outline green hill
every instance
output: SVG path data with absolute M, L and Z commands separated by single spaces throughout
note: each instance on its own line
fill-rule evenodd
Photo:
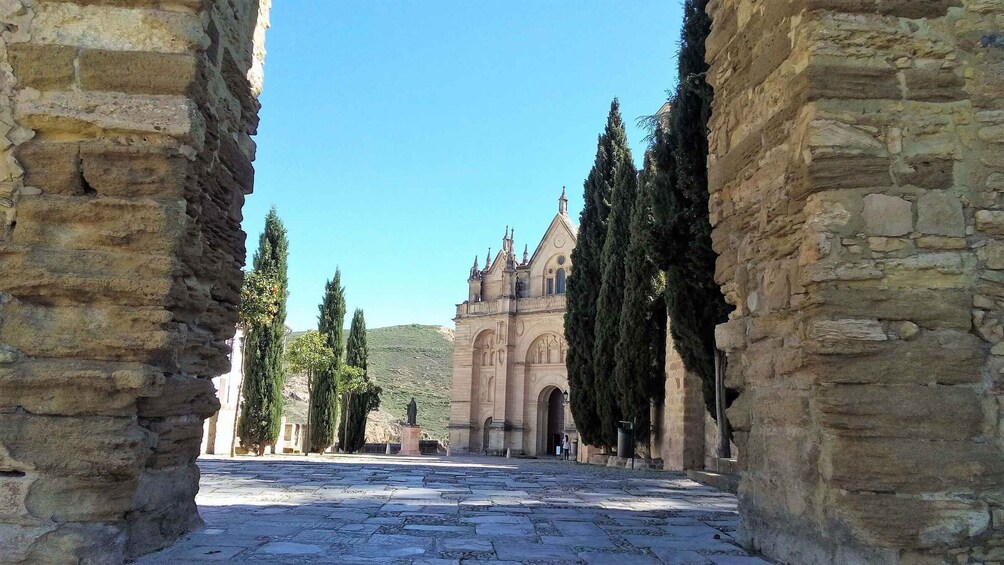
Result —
M 375 423 L 388 419 L 392 422 L 404 421 L 406 414 L 406 406 L 413 395 L 418 407 L 418 422 L 430 437 L 443 440 L 447 437 L 446 429 L 449 422 L 450 393 L 452 374 L 453 330 L 438 326 L 404 325 L 373 329 L 367 332 L 369 354 L 368 361 L 370 378 L 383 388 L 380 413 L 371 416 Z
M 427 437 L 442 440 L 447 438 L 452 371 L 453 331 L 449 328 L 413 324 L 371 329 L 367 330 L 368 350 L 368 373 L 371 380 L 383 388 L 379 411 L 370 414 L 367 427 L 367 442 L 399 441 L 398 424 L 405 420 L 407 404 L 414 395 L 418 409 L 418 421 Z M 306 379 L 301 375 L 288 375 L 285 389 L 285 413 L 288 421 L 301 422 L 306 420 Z M 288 338 L 294 338 L 304 332 L 293 332 Z

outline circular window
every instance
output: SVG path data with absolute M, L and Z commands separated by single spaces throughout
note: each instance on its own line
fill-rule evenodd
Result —
M 553 274 L 554 270 L 552 269 L 548 269 L 548 274 Z
M 563 255 L 558 257 L 557 262 L 560 265 L 564 265 L 565 261 L 565 255 L 564 257 Z

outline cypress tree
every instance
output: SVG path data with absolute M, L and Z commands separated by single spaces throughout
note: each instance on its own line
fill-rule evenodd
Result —
M 372 387 L 367 386 L 367 390 L 343 395 L 348 397 L 347 402 L 348 409 L 342 411 L 338 428 L 339 444 L 344 446 L 345 453 L 350 453 L 361 449 L 365 443 L 365 430 L 368 413 L 379 406 L 379 397 Z M 363 310 L 356 309 L 352 319 L 346 345 L 346 364 L 361 370 L 363 380 L 368 383 L 367 366 L 368 351 L 366 333 L 366 328 Z M 346 417 L 348 417 L 348 422 L 346 427 Z M 344 437 L 347 431 L 348 437 Z
M 655 201 L 656 223 L 663 226 L 655 232 L 659 259 L 667 274 L 666 300 L 668 307 L 674 346 L 681 356 L 686 369 L 702 379 L 705 402 L 711 415 L 715 416 L 714 372 L 714 327 L 727 319 L 729 309 L 714 278 L 716 255 L 712 247 L 708 204 L 709 198 L 707 176 L 708 134 L 707 126 L 714 94 L 706 80 L 705 41 L 711 29 L 711 21 L 706 12 L 707 0 L 686 0 L 679 63 L 679 83 L 674 97 L 668 131 L 658 133 L 653 151 L 660 172 Z
M 334 443 L 336 422 L 335 413 L 336 409 L 338 372 L 342 364 L 344 353 L 343 343 L 344 321 L 346 310 L 344 288 L 341 284 L 340 269 L 336 269 L 334 278 L 326 282 L 324 298 L 319 308 L 319 332 L 325 336 L 326 344 L 333 354 L 329 367 L 317 375 L 313 394 L 310 400 L 311 446 L 320 453 Z
M 645 168 L 640 180 L 639 190 L 630 219 L 630 243 L 627 249 L 624 273 L 624 299 L 620 318 L 619 337 L 615 352 L 615 375 L 621 411 L 625 420 L 636 422 L 635 442 L 641 443 L 648 439 L 650 423 L 650 401 L 660 402 L 664 395 L 664 376 L 666 313 L 664 294 L 665 278 L 651 255 L 654 224 L 652 196 L 656 169 L 651 152 L 645 155 Z
M 238 433 L 242 445 L 262 456 L 267 445 L 273 444 L 279 437 L 283 405 L 283 391 L 285 379 L 285 369 L 283 360 L 285 331 L 286 301 L 288 290 L 287 270 L 288 242 L 285 229 L 273 206 L 266 218 L 265 227 L 259 239 L 259 245 L 253 259 L 254 272 L 265 276 L 276 286 L 274 316 L 267 322 L 258 321 L 249 325 L 245 342 L 246 371 L 242 393 L 243 404 L 238 425 Z
M 609 183 L 611 204 L 601 258 L 601 283 L 596 309 L 595 341 L 593 359 L 597 409 L 600 419 L 600 434 L 604 445 L 616 445 L 618 423 L 623 417 L 615 375 L 615 350 L 620 337 L 620 322 L 624 296 L 625 255 L 630 242 L 630 226 L 631 214 L 637 195 L 637 176 L 618 104 L 615 98 L 608 119 L 609 145 L 607 167 L 603 172 L 604 181 Z
M 566 303 L 564 330 L 567 344 L 566 367 L 570 391 L 570 405 L 577 430 L 586 444 L 597 446 L 604 445 L 598 411 L 593 362 L 595 338 L 596 307 L 602 278 L 601 257 L 605 239 L 611 185 L 603 175 L 609 168 L 612 126 L 609 119 L 605 131 L 599 137 L 594 165 L 584 183 L 584 206 L 580 216 L 576 245 L 571 254 L 572 270 L 567 280 Z

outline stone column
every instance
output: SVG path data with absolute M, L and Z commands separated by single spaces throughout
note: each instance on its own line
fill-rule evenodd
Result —
M 678 471 L 704 468 L 705 444 L 705 416 L 706 410 L 702 389 L 703 384 L 700 378 L 685 370 L 682 359 L 676 351 L 669 328 L 671 320 L 667 324 L 665 374 L 665 396 L 659 434 L 659 449 L 664 469 Z
M 227 341 L 233 334 L 245 247 L 240 227 L 242 199 L 252 190 L 254 145 L 267 0 L 230 3 L 197 1 L 65 2 L 14 0 L 0 5 L 0 130 L 3 152 L 0 167 L 0 489 L 0 540 L 4 562 L 116 562 L 169 544 L 179 535 L 202 524 L 194 503 L 199 474 L 196 464 L 204 419 L 219 407 L 210 379 L 228 370 Z
M 459 454 L 469 452 L 471 444 L 471 432 L 478 424 L 475 419 L 476 407 L 479 399 L 473 385 L 474 374 L 473 357 L 473 336 L 470 324 L 459 316 L 455 319 L 456 325 L 454 344 L 451 389 L 450 422 L 448 428 L 451 453 Z
M 728 385 L 743 392 L 730 412 L 744 470 L 740 492 L 742 542 L 782 560 L 800 563 L 925 563 L 998 561 L 1004 544 L 1004 455 L 1001 423 L 1004 355 L 1004 100 L 1004 3 L 997 0 L 714 0 L 708 5 L 715 22 L 707 53 L 716 94 L 709 161 L 712 224 L 718 259 L 717 278 L 736 312 L 718 329 L 718 344 L 729 353 Z

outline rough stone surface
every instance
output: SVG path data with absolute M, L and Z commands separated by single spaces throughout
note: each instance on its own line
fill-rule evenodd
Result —
M 866 563 L 893 565 L 999 561 L 1004 541 L 1004 488 L 1002 411 L 1004 389 L 1004 285 L 1004 202 L 1001 198 L 1001 127 L 1004 123 L 1004 59 L 999 42 L 1004 3 L 996 0 L 816 0 L 789 2 L 717 0 L 708 4 L 715 23 L 708 44 L 709 78 L 716 90 L 710 142 L 709 172 L 714 246 L 720 255 L 715 275 L 734 311 L 715 335 L 729 357 L 727 383 L 742 393 L 729 412 L 740 450 L 740 541 L 782 561 L 801 564 Z
M 3 142 L 0 163 L 0 456 L 0 562 L 113 563 L 162 547 L 201 524 L 194 501 L 198 486 L 197 457 L 203 419 L 217 409 L 211 379 L 228 367 L 226 340 L 232 336 L 245 247 L 240 227 L 242 198 L 253 188 L 252 158 L 260 82 L 248 78 L 260 65 L 262 33 L 267 23 L 268 2 L 122 1 L 11 2 L 0 5 L 0 134 Z
M 485 457 L 415 458 L 371 456 L 279 457 L 263 459 L 201 459 L 202 485 L 198 499 L 207 528 L 191 534 L 172 547 L 139 559 L 139 565 L 194 563 L 210 561 L 292 563 L 377 563 L 394 565 L 436 563 L 524 563 L 673 564 L 706 565 L 710 563 L 764 565 L 768 563 L 736 545 L 737 512 L 735 496 L 693 483 L 683 475 L 658 471 L 632 471 L 557 461 L 538 461 Z

